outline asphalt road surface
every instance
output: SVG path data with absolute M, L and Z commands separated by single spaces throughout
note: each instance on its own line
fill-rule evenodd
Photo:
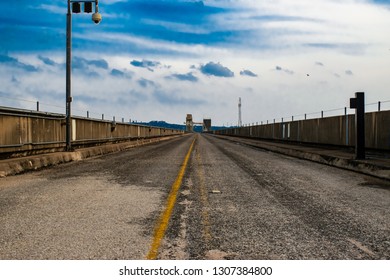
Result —
M 367 176 L 252 148 L 239 143 L 220 139 L 211 135 L 187 135 L 182 137 L 117 153 L 0 179 L 0 259 L 143 259 L 147 258 L 170 259 L 390 259 L 390 184 Z

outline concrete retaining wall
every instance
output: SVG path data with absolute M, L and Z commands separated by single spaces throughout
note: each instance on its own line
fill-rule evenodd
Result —
M 355 144 L 355 115 L 340 116 L 324 118 L 286 122 L 235 128 L 231 128 L 214 132 L 215 134 L 274 140 L 289 141 L 303 143 L 321 144 L 353 147 Z M 366 147 L 370 149 L 385 150 L 390 150 L 390 111 L 384 111 L 380 112 L 366 113 L 365 117 Z
M 55 114 L 43 113 L 32 111 L 19 110 L 11 108 L 0 108 L 0 154 L 10 154 L 14 153 L 23 154 L 31 154 L 38 153 L 42 151 L 62 151 L 65 147 L 65 116 L 60 114 Z M 112 143 L 131 140 L 168 136 L 183 134 L 183 131 L 153 127 L 124 123 L 115 123 L 110 121 L 106 121 L 75 117 L 72 120 L 72 145 L 77 146 L 98 145 L 104 143 Z

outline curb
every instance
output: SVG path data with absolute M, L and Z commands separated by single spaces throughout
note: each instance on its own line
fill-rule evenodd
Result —
M 168 136 L 166 137 L 136 140 L 129 142 L 115 144 L 111 144 L 94 147 L 78 149 L 78 150 L 71 152 L 58 152 L 47 154 L 31 156 L 15 159 L 9 159 L 0 161 L 0 178 L 8 176 L 22 173 L 27 171 L 31 171 L 64 163 L 83 160 L 92 157 L 123 151 L 131 148 L 164 141 L 181 136 Z

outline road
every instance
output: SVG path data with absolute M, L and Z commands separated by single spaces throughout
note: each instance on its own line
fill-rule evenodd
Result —
M 220 139 L 211 135 L 187 135 L 182 137 L 117 153 L 75 162 L 24 174 L 0 179 L 0 259 L 143 259 L 147 258 L 170 259 L 390 259 L 390 183 L 355 173 L 264 151 L 235 142 Z

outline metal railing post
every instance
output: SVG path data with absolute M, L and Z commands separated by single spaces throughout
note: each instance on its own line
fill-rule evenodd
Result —
M 71 28 L 72 26 L 71 4 L 70 0 L 68 0 L 68 5 L 66 31 L 66 150 L 69 151 L 71 150 L 71 104 L 72 100 L 71 91 Z
M 355 155 L 356 159 L 365 159 L 365 107 L 364 92 L 356 92 L 355 94 L 355 98 L 351 98 L 350 101 L 350 107 L 354 109 L 355 109 L 355 136 L 356 140 L 355 149 Z

